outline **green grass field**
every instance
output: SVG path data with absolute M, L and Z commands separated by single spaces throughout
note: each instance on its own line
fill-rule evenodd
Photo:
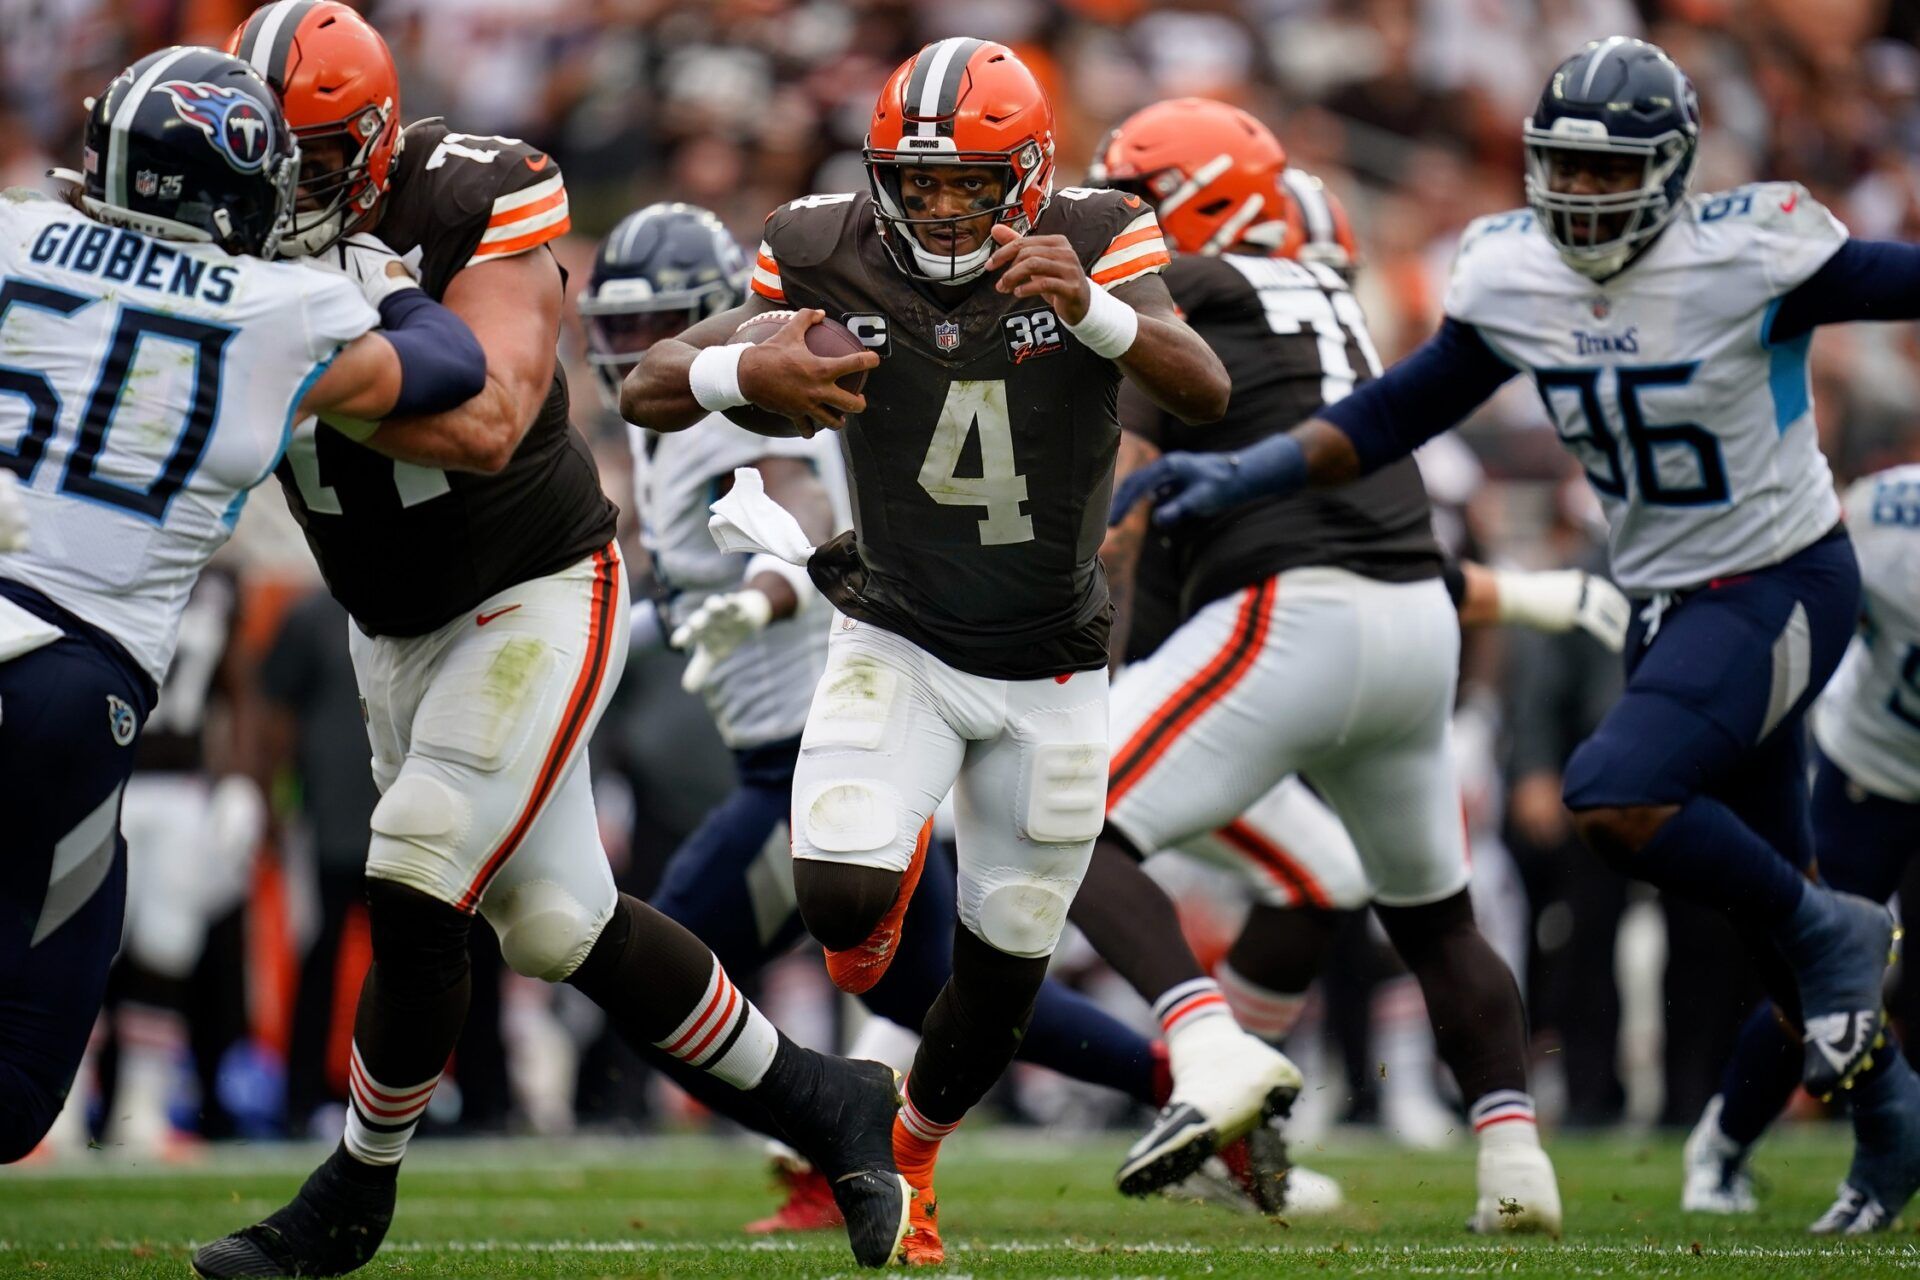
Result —
M 1680 1214 L 1677 1140 L 1559 1140 L 1554 1143 L 1570 1225 L 1566 1242 L 1481 1241 L 1460 1229 L 1472 1197 L 1472 1152 L 1417 1156 L 1354 1138 L 1298 1155 L 1343 1181 L 1349 1206 L 1332 1217 L 1276 1223 L 1207 1206 L 1122 1200 L 1109 1187 L 1120 1141 L 1055 1140 L 1035 1134 L 962 1133 L 943 1159 L 940 1186 L 948 1274 L 1005 1277 L 1261 1276 L 1700 1276 L 1861 1277 L 1920 1273 L 1920 1236 L 1907 1229 L 1860 1244 L 1817 1243 L 1802 1230 L 1826 1205 L 1847 1158 L 1842 1131 L 1827 1127 L 1772 1139 L 1758 1164 L 1768 1189 L 1760 1216 L 1732 1221 Z M 394 1231 L 365 1276 L 812 1277 L 850 1273 L 850 1259 L 837 1233 L 756 1245 L 737 1233 L 738 1224 L 767 1210 L 773 1199 L 755 1148 L 742 1143 L 675 1138 L 611 1142 L 421 1143 L 410 1159 Z M 309 1147 L 218 1151 L 199 1169 L 103 1169 L 104 1159 L 0 1172 L 0 1276 L 183 1276 L 189 1246 L 254 1220 L 282 1203 L 320 1152 Z

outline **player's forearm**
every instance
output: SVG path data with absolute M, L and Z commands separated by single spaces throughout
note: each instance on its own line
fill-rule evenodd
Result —
M 365 443 L 372 449 L 397 460 L 448 470 L 493 474 L 505 469 L 538 413 L 539 400 L 527 407 L 528 396 L 490 372 L 483 390 L 456 409 L 445 413 L 387 419 Z
M 1512 376 L 1515 370 L 1496 355 L 1474 327 L 1448 317 L 1434 336 L 1379 377 L 1364 383 L 1351 394 L 1318 412 L 1317 419 L 1332 424 L 1346 435 L 1357 458 L 1360 474 L 1371 472 L 1411 454 L 1418 446 L 1460 423 Z
M 711 412 L 700 405 L 693 392 L 690 379 L 691 366 L 700 349 L 678 339 L 667 339 L 654 344 L 623 380 L 620 393 L 620 413 L 628 423 L 661 432 L 675 432 L 690 428 Z
M 771 572 L 762 572 L 752 576 L 743 583 L 743 589 L 757 591 L 767 598 L 770 608 L 770 620 L 775 622 L 793 617 L 800 608 L 800 597 L 793 585 L 779 574 Z
M 1134 344 L 1117 360 L 1129 379 L 1159 407 L 1190 424 L 1215 421 L 1225 414 L 1231 391 L 1230 379 L 1220 359 L 1197 333 L 1181 322 L 1142 313 Z

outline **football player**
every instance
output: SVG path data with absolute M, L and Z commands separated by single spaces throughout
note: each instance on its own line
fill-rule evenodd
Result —
M 423 288 L 468 320 L 486 353 L 487 388 L 453 413 L 386 420 L 375 435 L 404 462 L 337 447 L 332 433 L 303 425 L 277 474 L 332 592 L 352 616 L 351 655 L 363 696 L 377 787 L 366 880 L 373 959 L 356 1012 L 345 1139 L 284 1209 L 194 1255 L 201 1275 L 338 1274 L 364 1264 L 392 1220 L 399 1165 L 465 1022 L 470 986 L 468 935 L 477 912 L 496 930 L 505 960 L 517 973 L 572 985 L 599 1004 L 625 1039 L 661 1049 L 766 1105 L 796 1147 L 832 1176 L 858 1262 L 884 1265 L 906 1230 L 907 1195 L 884 1135 L 896 1095 L 890 1070 L 816 1054 L 788 1042 L 736 988 L 703 942 L 640 901 L 617 894 L 598 835 L 585 745 L 623 670 L 628 648 L 627 582 L 613 538 L 615 514 L 585 443 L 569 424 L 567 386 L 554 358 L 563 304 L 563 276 L 547 244 L 570 227 L 565 181 L 550 157 L 516 140 L 460 134 L 435 118 L 401 129 L 398 79 L 385 41 L 358 13 L 334 0 L 280 0 L 254 11 L 228 43 L 279 92 L 303 149 L 301 197 L 285 249 L 309 255 L 374 253 L 359 237 L 376 233 L 395 252 L 419 256 Z
M 1181 531 L 1174 545 L 1182 621 L 1151 655 L 1123 670 L 1114 694 L 1114 753 L 1104 829 L 1072 919 L 1153 1005 L 1172 1043 L 1189 1021 L 1224 1015 L 1230 1005 L 1173 929 L 1171 903 L 1137 865 L 1145 855 L 1198 838 L 1241 838 L 1243 857 L 1280 842 L 1253 839 L 1240 815 L 1296 771 L 1313 783 L 1351 835 L 1378 919 L 1421 986 L 1440 1052 L 1458 1082 L 1480 1143 L 1476 1229 L 1560 1232 L 1561 1207 L 1551 1163 L 1539 1146 L 1526 1077 L 1524 1012 L 1514 978 L 1474 925 L 1451 737 L 1460 632 L 1419 471 L 1411 458 L 1325 492 L 1265 498 Z M 1153 203 L 1177 252 L 1165 275 L 1176 305 L 1225 362 L 1234 379 L 1234 401 L 1222 423 L 1192 430 L 1152 412 L 1129 415 L 1129 427 L 1155 447 L 1241 450 L 1339 400 L 1380 370 L 1364 318 L 1342 275 L 1328 266 L 1277 256 L 1286 248 L 1284 152 L 1270 131 L 1243 110 L 1211 100 L 1179 99 L 1144 108 L 1114 130 L 1095 166 L 1100 179 Z M 1182 1177 L 1212 1152 L 1215 1117 L 1175 1103 L 1129 1152 L 1119 1171 L 1121 1189 L 1139 1195 Z M 1296 926 L 1244 937 L 1240 964 L 1272 967 L 1267 950 L 1310 947 L 1315 930 Z
M 1860 560 L 1864 597 L 1858 629 L 1810 719 L 1817 748 L 1811 798 L 1814 847 L 1821 876 L 1832 886 L 1882 903 L 1892 899 L 1920 843 L 1920 601 L 1920 465 L 1907 464 L 1861 479 L 1847 491 L 1842 506 Z M 1768 1124 L 1783 1110 L 1799 1081 L 1795 1040 L 1765 1005 L 1748 1020 L 1723 1075 L 1721 1095 L 1712 1100 L 1687 1143 L 1683 1207 L 1697 1212 L 1742 1213 L 1756 1209 L 1748 1158 Z M 1888 1229 L 1920 1185 L 1920 1082 L 1890 1034 L 1881 1081 L 1853 1092 L 1854 1160 L 1835 1203 L 1810 1229 L 1820 1234 L 1860 1234 Z
M 928 1014 L 894 1136 L 897 1159 L 916 1191 L 910 1261 L 940 1260 L 932 1177 L 940 1142 L 1000 1075 L 1017 1045 L 1098 831 L 1106 775 L 1108 606 L 1094 509 L 1109 490 L 1118 433 L 1112 401 L 1122 373 L 1183 420 L 1218 418 L 1229 390 L 1220 362 L 1177 316 L 1158 276 L 1168 258 L 1154 215 L 1139 198 L 1085 189 L 1053 190 L 1053 111 L 1031 72 L 1003 45 L 959 36 L 927 45 L 892 74 L 877 101 L 865 150 L 870 193 L 808 196 L 772 213 L 755 262 L 752 301 L 654 346 L 621 390 L 627 419 L 663 432 L 689 428 L 714 411 L 751 403 L 805 430 L 838 427 L 851 475 L 856 529 L 812 553 L 810 577 L 839 612 L 803 738 L 790 811 L 798 908 L 843 989 L 866 990 L 885 972 L 925 857 L 924 824 L 950 788 L 955 794 L 959 865 L 953 975 Z M 1269 1097 L 1299 1086 L 1292 1064 L 1227 1022 L 1215 1047 L 1241 1065 L 1240 1131 L 1256 1123 Z M 803 330 L 830 313 L 872 345 L 867 353 L 823 359 L 807 351 Z M 747 317 L 773 309 L 798 309 L 784 331 L 758 346 L 728 341 Z M 835 378 L 867 369 L 864 394 L 836 387 Z
M 843 467 L 833 439 L 766 438 L 713 414 L 690 431 L 663 434 L 633 428 L 636 503 L 662 598 L 637 603 L 635 629 L 694 650 L 684 682 L 701 693 L 736 762 L 737 786 L 670 858 L 651 904 L 704 939 L 735 977 L 756 971 L 791 947 L 801 933 L 784 837 L 801 737 L 814 687 L 825 666 L 831 611 L 802 571 L 772 555 L 748 559 L 719 552 L 708 529 L 709 503 L 732 484 L 736 467 L 753 467 L 770 497 L 794 514 L 816 543 L 848 525 Z M 595 371 L 613 400 L 620 380 L 653 344 L 745 299 L 746 261 L 731 236 L 710 212 L 682 204 L 658 204 L 629 215 L 602 242 L 579 306 Z M 1019 1057 L 1158 1106 L 1167 1100 L 1164 1053 L 1070 988 L 1043 982 Z M 917 1028 L 949 974 L 954 905 L 951 873 L 923 877 L 902 922 L 898 955 L 885 976 L 860 997 L 874 1013 L 904 1027 Z M 792 1195 L 781 1228 L 837 1225 L 838 1217 L 818 1170 L 800 1171 L 785 1157 L 777 1166 Z M 763 1132 L 769 1127 L 748 1099 L 654 1053 L 657 1064 L 712 1108 Z M 1251 1187 L 1274 1180 L 1264 1147 L 1232 1158 Z
M 213 50 L 177 46 L 140 59 L 88 104 L 84 173 L 57 172 L 74 185 L 66 203 L 15 190 L 0 199 L 0 388 L 0 466 L 7 470 L 8 539 L 0 545 L 0 763 L 12 797 L 0 888 L 0 1163 L 25 1156 L 59 1112 L 94 1022 L 121 934 L 127 869 L 119 816 L 138 741 L 173 656 L 193 581 L 230 534 L 248 494 L 280 460 L 294 417 L 325 411 L 360 419 L 449 409 L 481 390 L 485 361 L 468 328 L 406 279 L 379 274 L 361 286 L 339 276 L 263 260 L 286 225 L 299 152 L 269 87 L 245 64 Z
M 1234 455 L 1169 454 L 1128 478 L 1115 509 L 1151 496 L 1160 524 L 1217 516 L 1248 499 L 1371 475 L 1455 424 L 1518 371 L 1533 378 L 1565 443 L 1581 459 L 1609 520 L 1613 571 L 1644 603 L 1627 641 L 1627 691 L 1566 767 L 1565 800 L 1583 839 L 1627 873 L 1724 910 L 1745 937 L 1775 1003 L 1803 1030 L 1802 1079 L 1821 1098 L 1848 1084 L 1869 1108 L 1886 1084 L 1881 985 L 1897 933 L 1886 907 L 1812 880 L 1802 718 L 1845 651 L 1859 603 L 1859 571 L 1815 431 L 1805 357 L 1820 324 L 1920 315 L 1920 252 L 1908 245 L 1859 243 L 1797 183 L 1772 183 L 1689 197 L 1699 130 L 1696 97 L 1684 73 L 1656 46 L 1619 36 L 1587 46 L 1555 70 L 1525 128 L 1528 209 L 1477 220 L 1462 238 L 1439 334 L 1388 372 L 1296 428 Z

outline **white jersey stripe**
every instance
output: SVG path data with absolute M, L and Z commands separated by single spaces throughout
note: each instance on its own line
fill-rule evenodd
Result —
M 1167 252 L 1163 238 L 1155 237 L 1129 246 L 1123 249 L 1106 255 L 1095 262 L 1089 272 L 1091 277 L 1139 258 Z
M 262 26 L 254 45 L 251 66 L 264 77 L 270 75 L 272 56 L 281 27 L 297 6 L 296 0 L 279 0 L 267 8 L 262 17 Z
M 492 203 L 492 214 L 496 219 L 502 214 L 549 197 L 563 188 L 563 177 L 556 172 L 552 177 L 525 189 L 501 196 Z
M 561 203 L 540 213 L 491 226 L 483 235 L 481 241 L 482 246 L 519 238 L 567 220 L 570 215 L 568 203 L 563 199 Z

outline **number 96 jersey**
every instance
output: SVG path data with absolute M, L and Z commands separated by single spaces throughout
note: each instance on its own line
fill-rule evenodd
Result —
M 1581 461 L 1609 519 L 1613 576 L 1630 593 L 1679 589 L 1776 563 L 1813 543 L 1836 523 L 1839 508 L 1815 429 L 1807 367 L 1810 334 L 1775 344 L 1769 330 L 1779 300 L 1814 274 L 1845 242 L 1847 230 L 1797 183 L 1766 183 L 1690 198 L 1663 234 L 1628 268 L 1606 281 L 1592 281 L 1568 268 L 1526 210 L 1478 219 L 1463 236 L 1444 307 L 1449 317 L 1473 326 L 1495 354 L 1532 378 L 1564 443 Z
M 844 323 L 882 357 L 863 389 L 868 407 L 840 432 L 853 501 L 855 532 L 822 547 L 810 566 L 817 584 L 842 612 L 902 635 L 962 672 L 1010 681 L 1104 668 L 1110 611 L 1106 583 L 1098 564 L 1118 438 L 1115 406 L 1120 371 L 1073 339 L 1044 299 L 1002 295 L 983 277 L 948 311 L 899 271 L 881 240 L 868 195 L 811 196 L 778 209 L 768 220 L 753 277 L 754 291 L 773 302 L 820 309 Z M 1113 288 L 1162 269 L 1169 259 L 1154 216 L 1135 196 L 1072 187 L 1055 193 L 1033 233 L 1066 235 L 1092 280 Z

